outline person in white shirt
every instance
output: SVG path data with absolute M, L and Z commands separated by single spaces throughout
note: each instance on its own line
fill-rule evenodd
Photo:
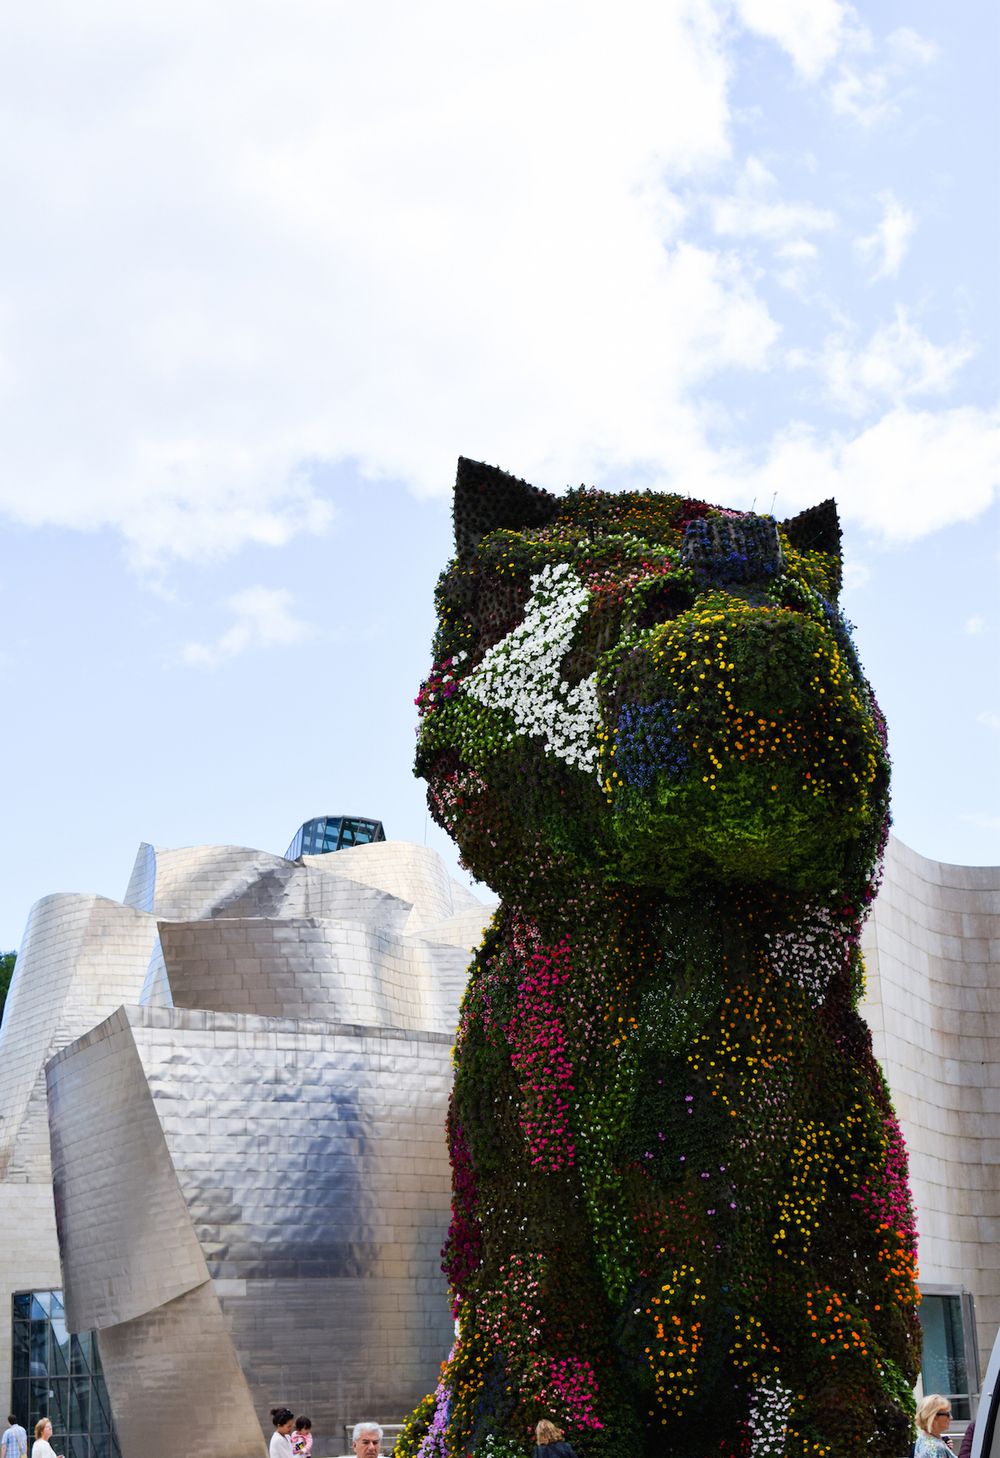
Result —
M 53 1429 L 50 1420 L 46 1417 L 41 1417 L 35 1425 L 35 1440 L 32 1446 L 31 1458 L 63 1458 L 63 1455 L 56 1455 L 49 1441 L 52 1435 Z
M 289 1436 L 294 1426 L 294 1415 L 291 1410 L 286 1407 L 277 1407 L 271 1410 L 271 1417 L 275 1430 L 271 1437 L 269 1447 L 269 1458 L 292 1458 L 292 1450 L 291 1441 Z
M 360 1422 L 355 1425 L 352 1435 L 352 1444 L 356 1458 L 377 1458 L 381 1451 L 381 1442 L 383 1435 L 383 1430 L 379 1424 L 371 1422 Z

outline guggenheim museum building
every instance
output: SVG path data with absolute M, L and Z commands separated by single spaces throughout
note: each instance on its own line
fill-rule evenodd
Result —
M 0 1390 L 26 1428 L 48 1414 L 56 1450 L 70 1458 L 173 1458 L 189 1449 L 193 1428 L 224 1458 L 262 1458 L 275 1404 L 312 1417 L 315 1458 L 347 1452 L 349 1427 L 362 1418 L 395 1425 L 433 1385 L 452 1334 L 439 1255 L 451 1205 L 443 1124 L 451 1078 L 450 1049 L 468 962 L 492 913 L 425 847 L 385 839 L 378 821 L 334 815 L 304 824 L 283 856 L 232 846 L 139 850 L 124 898 L 55 893 L 32 909 L 0 1029 Z M 958 1427 L 975 1414 L 981 1374 L 1000 1320 L 1000 868 L 957 867 L 927 860 L 893 839 L 864 946 L 868 975 L 866 1013 L 908 1143 L 920 1241 L 925 1390 L 948 1394 Z

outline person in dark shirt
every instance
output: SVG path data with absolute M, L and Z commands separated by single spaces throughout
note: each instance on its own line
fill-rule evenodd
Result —
M 534 1458 L 577 1458 L 571 1445 L 563 1441 L 563 1434 L 554 1424 L 546 1420 L 540 1420 L 536 1427 L 536 1444 Z
M 958 1458 L 970 1458 L 975 1429 L 975 1420 L 968 1425 L 963 1437 Z

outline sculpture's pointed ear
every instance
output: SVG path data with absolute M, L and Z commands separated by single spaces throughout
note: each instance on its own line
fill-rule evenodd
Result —
M 841 540 L 842 536 L 836 502 L 831 498 L 781 523 L 790 543 L 798 549 L 824 552 L 835 560 L 834 579 L 838 593 L 841 585 Z
M 458 554 L 464 556 L 474 551 L 481 539 L 498 527 L 514 530 L 545 525 L 554 518 L 558 505 L 556 497 L 495 467 L 460 456 L 458 463 L 454 502 L 455 541 Z

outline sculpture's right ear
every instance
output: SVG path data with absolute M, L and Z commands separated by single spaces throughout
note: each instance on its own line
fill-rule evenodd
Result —
M 458 463 L 454 501 L 454 519 L 456 550 L 460 556 L 470 555 L 489 532 L 499 528 L 514 530 L 545 525 L 552 520 L 558 508 L 558 499 L 547 492 L 492 466 L 460 456 Z

